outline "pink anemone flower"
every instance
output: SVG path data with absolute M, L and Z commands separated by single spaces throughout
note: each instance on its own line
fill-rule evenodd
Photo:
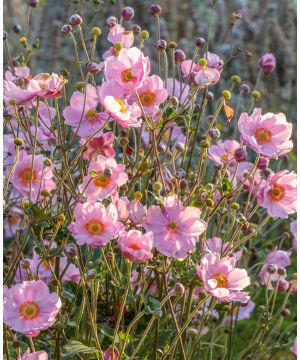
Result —
M 116 207 L 111 204 L 106 208 L 101 203 L 90 201 L 83 204 L 80 203 L 75 206 L 74 213 L 75 221 L 69 225 L 68 229 L 73 235 L 79 245 L 87 244 L 93 248 L 106 245 L 111 240 L 117 237 L 124 228 L 122 224 L 118 222 L 118 215 Z
M 231 165 L 235 165 L 237 163 L 234 159 L 234 154 L 237 149 L 241 147 L 240 143 L 235 140 L 226 140 L 223 142 L 222 140 L 218 140 L 216 145 L 212 145 L 209 147 L 208 154 L 209 159 L 215 164 L 213 165 L 217 165 L 221 164 L 226 165 L 230 162 Z
M 242 292 L 243 289 L 250 285 L 250 280 L 245 269 L 235 268 L 236 259 L 230 257 L 220 258 L 220 254 L 216 253 L 209 253 L 202 257 L 200 265 L 197 266 L 197 275 L 202 280 L 205 290 L 213 296 L 221 301 L 230 302 L 235 301 L 244 303 L 248 301 L 249 297 L 246 292 Z
M 106 112 L 120 125 L 125 128 L 134 127 L 140 127 L 141 125 L 138 119 L 141 115 L 141 110 L 137 103 L 134 103 L 130 106 L 127 101 L 124 97 L 124 93 L 122 88 L 114 80 L 110 80 L 103 83 L 98 89 L 99 96 L 102 104 Z
M 36 351 L 31 353 L 29 348 L 28 348 L 25 353 L 21 356 L 21 355 L 16 359 L 19 360 L 48 360 L 48 354 L 44 351 Z
M 274 218 L 288 218 L 289 215 L 295 213 L 297 210 L 297 176 L 295 172 L 290 172 L 286 170 L 283 170 L 276 173 L 272 173 L 268 176 L 267 180 L 262 182 L 260 189 L 257 195 L 257 201 L 260 206 L 266 209 L 269 215 Z
M 141 263 L 145 262 L 153 257 L 152 251 L 153 241 L 153 236 L 152 232 L 148 232 L 144 234 L 137 230 L 131 230 L 128 232 L 123 232 L 119 237 L 118 241 L 118 245 L 122 252 L 125 257 L 130 260 L 134 262 Z
M 4 302 L 4 312 L 3 310 L 4 323 L 6 324 L 14 330 L 30 337 L 37 336 L 41 330 L 44 330 L 52 326 L 61 307 L 61 301 L 56 293 L 50 293 L 48 286 L 43 281 L 40 280 L 36 281 L 26 281 L 20 284 L 17 284 L 6 291 Z
M 108 158 L 115 157 L 115 152 L 113 148 L 114 140 L 114 136 L 112 131 L 108 131 L 104 133 L 103 133 L 89 141 L 86 146 L 87 149 L 83 152 L 83 157 L 86 161 L 87 160 L 95 161 L 99 155 L 102 155 Z M 81 139 L 80 143 L 83 145 L 86 143 L 86 139 Z
M 115 80 L 123 89 L 125 95 L 128 96 L 132 95 L 142 84 L 146 77 L 150 71 L 150 62 L 149 58 L 144 56 L 141 50 L 135 47 L 128 49 L 122 48 L 117 56 L 118 57 L 110 57 L 106 60 L 105 65 L 104 73 L 107 80 Z
M 19 160 L 16 165 L 11 178 L 11 182 L 16 189 L 24 196 L 29 197 L 31 188 L 31 199 L 36 202 L 42 190 L 48 190 L 49 192 L 55 188 L 56 186 L 53 180 L 53 166 L 45 166 L 44 163 L 45 158 L 41 155 L 35 155 L 34 160 L 32 155 L 28 155 L 24 150 L 21 150 L 19 156 Z
M 85 196 L 90 200 L 102 200 L 115 193 L 119 187 L 123 185 L 127 182 L 128 178 L 127 174 L 125 172 L 125 166 L 122 164 L 117 164 L 113 158 L 107 158 L 99 154 L 96 161 L 92 161 L 89 166 L 88 171 L 88 175 L 83 178 L 83 182 L 80 186 L 80 190 L 84 192 Z
M 246 113 L 242 113 L 238 122 L 238 127 L 241 134 L 241 139 L 246 145 L 257 153 L 270 158 L 276 158 L 289 152 L 293 146 L 293 142 L 290 140 L 292 132 L 292 124 L 287 122 L 284 114 L 282 113 L 275 114 L 269 113 L 262 115 L 262 110 L 259 108 L 255 108 L 250 116 Z
M 166 256 L 181 259 L 185 258 L 188 253 L 195 250 L 195 244 L 199 237 L 206 229 L 206 223 L 200 219 L 200 209 L 193 207 L 184 207 L 177 197 L 178 196 L 173 195 L 164 198 L 163 206 L 154 205 L 149 207 L 145 221 L 144 226 L 147 231 L 152 231 L 154 236 L 154 245 L 156 249 Z
M 84 138 L 89 136 L 100 130 L 108 119 L 109 117 L 107 113 L 97 111 L 97 107 L 99 103 L 99 101 L 97 93 L 96 88 L 89 84 L 88 84 L 86 88 L 86 92 L 85 94 L 78 91 L 74 92 L 70 100 L 70 106 L 68 106 L 64 109 L 63 114 L 66 124 L 71 126 L 74 132 L 77 132 L 79 136 L 84 137 Z

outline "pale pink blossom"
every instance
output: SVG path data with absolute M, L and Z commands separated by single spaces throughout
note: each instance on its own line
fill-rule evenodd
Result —
M 220 254 L 216 253 L 208 253 L 202 257 L 200 265 L 197 266 L 197 275 L 202 280 L 205 290 L 219 300 L 227 302 L 235 301 L 244 303 L 250 299 L 247 293 L 242 291 L 245 288 L 250 284 L 250 280 L 245 269 L 234 268 L 237 260 L 231 257 L 220 258 Z
M 146 77 L 142 85 L 137 91 L 139 102 L 138 102 L 141 106 L 144 112 L 148 115 L 150 115 L 157 111 L 160 104 L 162 104 L 167 98 L 168 94 L 160 77 L 156 75 Z M 135 96 L 133 101 L 137 101 Z
M 118 245 L 122 252 L 125 257 L 131 261 L 141 263 L 145 262 L 153 257 L 153 255 L 151 251 L 153 246 L 153 236 L 152 232 L 148 232 L 144 234 L 137 230 L 130 230 L 128 233 L 124 232 L 119 236 L 118 241 Z
M 114 193 L 116 194 L 112 195 L 112 203 L 116 206 L 118 214 L 118 219 L 123 222 L 126 222 L 129 216 L 128 205 L 129 201 L 127 197 L 126 196 L 120 197 L 119 197 L 118 193 Z
M 288 218 L 289 215 L 295 213 L 297 210 L 297 176 L 295 172 L 290 172 L 287 170 L 283 170 L 276 173 L 272 173 L 268 176 L 267 180 L 262 182 L 260 189 L 257 195 L 257 201 L 260 206 L 266 209 L 269 215 L 274 218 Z
M 124 27 L 119 24 L 114 25 L 116 26 L 111 27 L 107 38 L 110 43 L 114 45 L 114 44 L 118 43 L 122 44 L 123 48 L 124 48 L 128 49 L 132 47 L 134 40 L 134 35 L 132 31 L 126 31 Z
M 154 205 L 149 207 L 144 225 L 147 231 L 152 231 L 154 236 L 154 245 L 158 251 L 167 256 L 181 259 L 185 258 L 188 253 L 195 251 L 195 244 L 199 237 L 206 229 L 206 223 L 200 219 L 200 209 L 193 207 L 185 207 L 175 195 L 164 198 L 163 206 Z
M 292 234 L 292 245 L 294 249 L 297 249 L 297 220 L 295 220 L 290 223 L 290 230 Z
M 113 158 L 107 158 L 99 154 L 96 161 L 92 161 L 89 166 L 88 171 L 88 175 L 83 178 L 83 182 L 80 186 L 80 190 L 83 191 L 86 196 L 89 200 L 102 200 L 113 194 L 117 191 L 119 187 L 123 185 L 127 182 L 128 178 L 127 174 L 125 172 L 125 166 L 122 164 L 117 164 Z
M 208 67 L 216 69 L 221 72 L 224 64 L 223 60 L 216 54 L 215 53 L 207 52 L 207 61 Z M 205 59 L 206 57 L 206 53 L 204 57 Z
M 215 165 L 219 165 L 220 163 L 226 166 L 229 162 L 232 166 L 233 165 L 237 164 L 234 158 L 234 154 L 237 149 L 241 147 L 240 143 L 235 140 L 226 140 L 223 142 L 222 140 L 218 140 L 216 144 L 217 145 L 211 145 L 208 150 L 208 157 Z
M 220 79 L 220 74 L 219 70 L 216 69 L 208 66 L 202 66 L 198 64 L 194 63 L 192 63 L 192 60 L 186 60 L 181 63 L 181 69 L 185 77 L 189 77 L 189 79 L 193 81 L 196 84 L 202 87 L 208 87 L 217 84 Z
M 290 349 L 293 354 L 297 357 L 297 337 L 296 337 L 291 347 L 291 349 Z
M 56 186 L 53 180 L 53 166 L 44 166 L 43 162 L 46 158 L 41 155 L 35 155 L 34 160 L 32 155 L 28 155 L 24 150 L 20 150 L 19 159 L 12 174 L 11 178 L 11 182 L 16 189 L 23 195 L 28 198 L 30 194 L 30 187 L 32 184 L 31 191 L 31 200 L 36 201 L 41 191 L 45 189 L 49 191 L 53 190 Z
M 294 143 L 290 140 L 292 132 L 292 124 L 287 122 L 284 114 L 282 113 L 275 114 L 271 113 L 262 114 L 262 110 L 258 108 L 255 108 L 250 116 L 246 113 L 241 113 L 238 123 L 238 127 L 241 134 L 241 139 L 244 143 L 246 145 L 257 153 L 270 158 L 276 158 L 291 151 Z
M 29 347 L 24 354 L 23 352 L 23 355 L 18 357 L 17 360 L 48 360 L 48 354 L 44 351 L 43 350 L 41 351 L 30 352 L 30 351 Z
M 14 236 L 16 232 L 17 228 L 18 229 L 22 222 L 23 216 L 23 212 L 20 208 L 16 206 L 13 206 L 9 208 L 9 212 L 7 216 L 7 220 L 5 217 L 4 226 L 5 236 L 9 238 Z
M 204 242 L 203 250 L 211 252 L 220 254 L 221 255 L 227 250 L 230 245 L 230 242 L 227 242 L 223 243 L 221 238 L 220 238 L 216 236 L 211 237 L 213 238 L 208 239 L 205 241 Z M 241 248 L 241 250 L 234 253 L 233 254 L 237 262 L 242 256 L 243 251 Z
M 104 72 L 107 80 L 115 80 L 123 89 L 125 96 L 129 96 L 133 94 L 142 84 L 146 77 L 150 71 L 150 62 L 149 58 L 144 56 L 141 50 L 135 47 L 128 49 L 122 48 L 117 56 L 118 57 L 110 57 L 106 59 Z
M 249 302 L 239 304 L 233 308 L 233 321 L 235 321 L 235 319 L 239 320 L 243 320 L 250 319 L 252 313 L 255 307 L 255 303 L 251 300 L 247 301 Z M 226 318 L 225 323 L 230 323 L 231 321 L 231 317 L 230 315 Z
M 17 284 L 7 290 L 5 297 L 3 315 L 4 323 L 14 330 L 28 336 L 37 336 L 41 330 L 44 330 L 52 326 L 61 307 L 61 301 L 56 293 L 50 293 L 48 286 L 43 281 L 40 280 L 36 281 L 26 281 L 20 284 Z
M 137 225 L 141 224 L 144 220 L 146 215 L 146 207 L 142 205 L 142 203 L 137 199 L 133 199 L 127 204 L 127 208 L 129 213 L 129 220 L 133 223 L 131 224 Z
M 167 81 L 167 88 L 168 94 L 170 97 L 174 96 L 178 98 L 179 102 L 182 104 L 184 104 L 189 95 L 190 91 L 190 85 L 185 85 L 184 81 L 181 85 L 180 82 L 177 80 L 172 78 L 168 78 Z
M 77 91 L 74 92 L 70 100 L 70 106 L 68 106 L 64 109 L 63 114 L 66 124 L 71 126 L 74 132 L 77 132 L 78 135 L 85 138 L 89 136 L 102 129 L 105 123 L 109 117 L 107 113 L 102 112 L 98 112 L 97 108 L 99 101 L 97 93 L 96 88 L 89 84 L 88 84 L 86 88 L 86 92 L 84 93 Z
M 111 204 L 106 208 L 99 202 L 90 201 L 83 204 L 80 203 L 75 206 L 74 213 L 75 221 L 68 226 L 69 231 L 71 232 L 79 245 L 87 244 L 93 248 L 106 245 L 111 240 L 117 237 L 123 230 L 123 225 L 118 220 L 118 215 L 116 207 L 112 204 Z
M 106 112 L 120 125 L 125 128 L 134 127 L 140 127 L 140 122 L 138 119 L 141 115 L 141 110 L 137 103 L 133 103 L 132 105 L 128 104 L 124 94 L 123 90 L 114 80 L 110 80 L 103 83 L 98 89 L 100 100 Z
M 103 133 L 89 141 L 86 146 L 87 148 L 83 153 L 83 157 L 85 160 L 89 160 L 94 161 L 97 159 L 98 155 L 102 155 L 108 158 L 113 157 L 115 157 L 115 152 L 113 148 L 114 142 L 114 137 L 113 132 L 109 131 Z M 86 143 L 86 139 L 81 139 L 80 143 L 83 145 Z
M 112 349 L 111 347 L 109 348 L 104 352 L 103 353 L 103 360 L 119 360 L 119 353 L 117 349 Z

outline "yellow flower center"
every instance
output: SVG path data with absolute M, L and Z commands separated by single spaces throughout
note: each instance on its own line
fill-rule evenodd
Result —
M 93 182 L 95 186 L 103 188 L 106 188 L 109 184 L 111 180 L 111 178 L 106 178 L 104 174 L 98 174 L 96 180 L 95 178 Z
M 271 142 L 270 141 L 272 137 L 272 133 L 268 129 L 262 128 L 258 128 L 255 133 L 257 139 L 265 143 Z
M 22 304 L 21 305 L 19 309 L 19 313 L 22 318 L 26 320 L 34 320 L 38 315 L 40 311 L 39 306 L 36 302 L 32 301 L 29 301 Z
M 90 119 L 95 117 L 96 113 L 94 109 L 89 109 L 86 114 L 86 116 Z
M 115 98 L 115 100 L 120 106 L 120 112 L 122 113 L 126 112 L 126 107 L 123 101 L 119 98 Z
M 89 220 L 87 224 L 85 226 L 88 232 L 92 235 L 98 235 L 102 234 L 104 230 L 104 226 L 102 222 L 101 221 L 92 219 L 93 220 Z
M 33 183 L 36 179 L 37 178 L 36 171 L 31 169 L 32 168 L 25 168 L 21 173 L 21 178 L 24 182 L 28 182 L 28 184 L 31 180 L 31 176 L 32 178 Z
M 127 69 L 126 68 L 123 72 L 122 70 L 121 76 L 121 80 L 124 82 L 128 82 L 136 80 L 136 78 L 132 73 L 131 68 Z
M 283 187 L 279 185 L 275 184 L 271 190 L 271 198 L 276 201 L 280 201 L 284 196 L 285 195 L 285 191 L 284 187 Z
M 171 221 L 168 225 L 168 228 L 171 230 L 176 230 L 178 227 L 175 221 Z
M 140 99 L 141 102 L 143 106 L 151 106 L 155 100 L 156 96 L 155 93 L 149 92 L 145 92 L 139 95 Z
M 220 273 L 217 273 L 211 277 L 217 281 L 217 287 L 220 288 L 227 288 L 228 285 L 227 278 L 224 274 Z
M 229 154 L 230 155 L 234 156 L 234 153 L 230 151 L 226 153 L 220 157 L 223 161 L 228 161 Z

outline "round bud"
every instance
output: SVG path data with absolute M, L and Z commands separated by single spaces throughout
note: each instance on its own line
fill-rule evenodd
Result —
M 267 270 L 269 274 L 274 274 L 276 273 L 278 269 L 277 265 L 273 264 L 269 264 L 271 265 L 268 265 Z
M 65 215 L 63 214 L 59 214 L 56 218 L 58 222 L 64 223 L 66 219 Z
M 148 9 L 149 14 L 153 16 L 160 15 L 162 10 L 161 6 L 157 4 L 152 4 Z
M 246 222 L 244 222 L 241 228 L 242 231 L 245 231 L 249 229 L 249 224 L 246 220 Z
M 101 30 L 99 27 L 93 27 L 91 30 L 92 35 L 96 36 L 100 36 L 102 31 Z
M 226 100 L 230 100 L 231 98 L 231 92 L 228 90 L 223 90 L 222 93 L 223 98 Z
M 196 46 L 199 48 L 203 48 L 205 44 L 205 39 L 200 37 L 196 39 Z
M 177 47 L 177 43 L 175 42 L 170 42 L 168 45 L 169 48 L 171 49 L 175 49 Z
M 158 152 L 161 153 L 165 153 L 166 151 L 166 145 L 162 143 L 161 143 L 157 145 Z
M 8 34 L 6 31 L 3 31 L 3 39 L 4 41 L 7 40 Z
M 91 269 L 87 270 L 86 274 L 86 278 L 87 280 L 91 280 L 95 278 L 97 274 L 96 270 L 94 269 Z
M 107 17 L 106 24 L 109 28 L 110 28 L 114 26 L 118 23 L 118 19 L 116 17 L 112 16 L 111 15 L 108 19 Z
M 208 101 L 212 101 L 214 98 L 214 94 L 212 92 L 208 91 L 206 94 L 206 98 Z
M 203 67 L 206 67 L 208 64 L 207 60 L 205 58 L 201 58 L 198 62 L 199 65 Z
M 240 85 L 238 84 L 241 84 L 241 77 L 237 75 L 232 75 L 230 79 L 232 83 Z
M 134 194 L 134 197 L 135 199 L 140 201 L 143 197 L 143 195 L 140 191 L 136 191 Z
M 260 159 L 258 161 L 257 168 L 260 170 L 264 170 L 268 167 L 269 163 L 269 159 L 265 157 L 260 157 Z
M 268 178 L 270 174 L 271 174 L 273 173 L 272 169 L 268 168 L 267 167 L 264 171 L 263 169 L 263 174 L 265 178 Z
M 153 185 L 153 189 L 155 192 L 159 192 L 162 188 L 162 184 L 159 182 L 155 182 Z
M 8 121 L 12 119 L 12 115 L 9 109 L 4 109 L 3 112 L 3 116 L 6 121 Z
M 131 31 L 135 34 L 139 34 L 141 31 L 141 27 L 139 25 L 135 24 L 133 26 L 132 24 Z
M 29 6 L 33 8 L 36 8 L 38 6 L 39 2 L 39 0 L 29 0 Z
M 235 202 L 231 204 L 231 208 L 235 210 L 238 210 L 240 207 L 241 206 L 237 203 Z
M 178 107 L 179 105 L 179 101 L 177 97 L 176 96 L 172 96 L 170 99 L 171 104 L 175 107 Z
M 30 206 L 30 202 L 26 200 L 22 203 L 22 207 L 25 209 L 29 207 Z
M 278 291 L 281 292 L 287 292 L 289 288 L 290 284 L 289 286 L 289 282 L 283 279 L 281 280 L 279 280 L 278 285 Z
M 251 92 L 249 85 L 244 83 L 240 85 L 239 90 L 243 95 L 247 95 L 250 94 L 250 90 Z
M 14 144 L 19 147 L 23 146 L 24 144 L 24 142 L 22 138 L 19 137 L 14 139 Z
M 205 140 L 201 141 L 201 147 L 204 148 L 208 148 L 210 146 L 210 142 L 208 140 Z
M 163 315 L 163 313 L 161 309 L 160 308 L 156 308 L 154 311 L 154 315 L 159 318 L 161 318 Z
M 225 328 L 224 331 L 225 334 L 230 334 L 231 331 L 230 328 Z
M 77 253 L 77 249 L 75 245 L 76 244 L 68 244 L 64 249 L 64 254 L 65 254 L 67 258 L 72 259 L 74 259 L 76 257 Z
M 277 271 L 278 275 L 283 276 L 287 275 L 286 274 L 286 269 L 282 267 L 279 267 Z
M 236 161 L 239 162 L 246 162 L 248 157 L 248 155 L 245 149 L 244 148 L 240 148 L 236 150 L 235 151 L 234 156 Z
M 180 190 L 185 190 L 188 186 L 188 181 L 185 179 L 181 179 L 179 183 Z
M 258 308 L 258 312 L 261 313 L 263 313 L 265 310 L 265 306 L 264 305 L 260 305 Z
M 259 100 L 261 96 L 260 92 L 256 90 L 253 90 L 251 94 L 252 98 L 255 100 Z
M 21 25 L 17 24 L 15 24 L 12 29 L 13 29 L 13 31 L 17 34 L 19 34 L 20 33 L 22 29 Z
M 217 128 L 213 128 L 209 130 L 208 135 L 209 135 L 211 139 L 216 140 L 218 140 L 220 137 L 220 132 Z
M 178 179 L 181 179 L 185 177 L 185 171 L 183 169 L 179 168 L 176 172 L 175 176 L 177 180 Z
M 149 32 L 146 30 L 142 30 L 140 33 L 141 39 L 145 40 L 149 38 Z
M 103 172 L 103 176 L 104 174 L 105 178 L 110 179 L 112 177 L 112 173 L 111 169 L 107 168 L 105 168 Z
M 155 47 L 159 50 L 165 50 L 167 47 L 167 42 L 165 40 L 161 39 L 159 40 L 157 40 L 155 44 Z
M 176 283 L 174 288 L 176 296 L 177 295 L 183 295 L 185 291 L 184 285 L 181 283 Z
M 46 167 L 50 167 L 52 165 L 52 161 L 50 159 L 46 159 L 43 161 L 43 165 Z
M 174 57 L 175 63 L 179 63 L 183 62 L 186 58 L 185 52 L 183 51 L 184 50 L 178 49 L 174 51 Z
M 78 91 L 83 91 L 85 84 L 84 86 L 84 82 L 77 82 L 76 84 L 75 82 L 74 88 Z
M 134 15 L 134 9 L 131 7 L 126 7 L 121 10 L 121 16 L 122 16 L 124 20 L 129 21 L 133 19 Z
M 114 47 L 114 49 L 118 52 L 123 48 L 123 44 L 120 42 L 116 42 L 113 47 Z
M 41 195 L 44 197 L 48 197 L 50 194 L 48 190 L 47 189 L 43 189 L 41 192 Z
M 74 27 L 74 26 L 78 26 L 81 25 L 82 21 L 81 15 L 80 17 L 78 14 L 73 14 L 69 19 L 69 24 Z
M 289 317 L 290 315 L 290 310 L 287 308 L 283 308 L 281 312 L 281 315 L 284 317 Z
M 214 207 L 214 201 L 213 200 L 209 198 L 210 199 L 206 199 L 205 203 L 207 207 L 212 208 Z
M 19 40 L 19 42 L 23 45 L 27 44 L 27 38 L 25 37 L 20 37 Z
M 94 75 L 100 72 L 101 68 L 100 67 L 97 63 L 93 62 L 89 62 L 87 65 L 87 69 L 90 73 Z

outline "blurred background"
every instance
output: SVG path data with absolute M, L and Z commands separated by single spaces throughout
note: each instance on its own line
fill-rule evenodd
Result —
M 263 53 L 273 52 L 277 60 L 277 67 L 275 71 L 261 80 L 259 87 L 262 97 L 259 104 L 265 111 L 284 112 L 291 121 L 296 122 L 296 0 L 218 0 L 215 9 L 212 26 L 209 50 L 218 54 L 225 60 L 232 50 L 235 55 L 241 48 L 240 56 L 227 64 L 223 72 L 223 84 L 231 75 L 238 74 L 252 89 L 256 82 L 258 71 L 257 61 Z M 132 6 L 135 10 L 134 22 L 150 32 L 150 39 L 146 41 L 145 51 L 150 57 L 153 53 L 155 63 L 156 56 L 153 46 L 156 39 L 156 20 L 148 14 L 148 7 L 154 1 L 136 0 L 121 1 L 115 0 L 40 0 L 38 7 L 32 10 L 30 21 L 29 44 L 39 39 L 40 46 L 32 60 L 31 66 L 34 73 L 41 72 L 60 72 L 64 67 L 70 71 L 75 64 L 74 50 L 71 39 L 61 33 L 61 27 L 75 11 L 81 14 L 84 20 L 84 30 L 87 44 L 90 40 L 90 29 L 94 26 L 100 26 L 103 32 L 97 44 L 97 61 L 101 61 L 101 55 L 109 46 L 106 40 L 108 30 L 105 25 L 106 18 L 112 15 L 119 17 L 120 9 L 125 6 Z M 163 9 L 161 17 L 161 37 L 169 41 L 176 41 L 179 47 L 185 51 L 188 57 L 194 52 L 194 44 L 197 37 L 207 37 L 212 0 L 157 0 Z M 27 13 L 27 0 L 4 0 L 4 28 L 8 32 L 12 56 L 16 56 L 22 48 L 18 41 L 19 37 L 24 35 Z M 126 27 L 130 28 L 132 22 L 126 22 Z

